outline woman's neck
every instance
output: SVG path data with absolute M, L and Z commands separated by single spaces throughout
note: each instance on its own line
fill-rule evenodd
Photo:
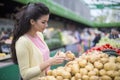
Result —
M 28 35 L 32 37 L 35 37 L 37 35 L 35 31 L 29 30 L 31 31 L 27 32 Z

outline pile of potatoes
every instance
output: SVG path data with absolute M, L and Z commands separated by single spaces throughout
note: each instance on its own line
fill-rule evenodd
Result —
M 49 70 L 47 73 L 47 76 L 39 78 L 41 79 L 39 80 L 120 80 L 120 56 L 117 57 L 113 56 L 108 56 L 107 54 L 100 52 L 96 52 L 96 51 L 88 54 L 84 54 L 73 60 L 74 61 L 70 61 L 63 67 L 58 67 L 58 68 L 53 70 Z

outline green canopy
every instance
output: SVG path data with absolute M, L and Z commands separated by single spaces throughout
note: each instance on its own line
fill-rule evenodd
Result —
M 92 27 L 113 27 L 111 26 L 116 27 L 120 26 L 120 25 L 119 21 L 118 23 L 101 23 L 90 21 L 80 16 L 75 13 L 60 5 L 51 0 L 14 0 L 19 2 L 25 4 L 26 4 L 30 2 L 41 2 L 47 5 L 49 8 L 51 12 L 52 13 L 60 16 L 74 21 L 80 23 L 82 23 Z

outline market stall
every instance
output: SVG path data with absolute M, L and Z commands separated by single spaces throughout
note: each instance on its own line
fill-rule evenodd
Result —
M 89 21 L 81 16 L 79 16 L 75 13 L 64 7 L 54 2 L 54 0 L 48 1 L 50 0 L 39 0 L 41 2 L 45 3 L 50 9 L 52 17 L 55 20 L 53 20 L 50 18 L 49 28 L 45 29 L 48 31 L 44 35 L 45 40 L 50 50 L 50 57 L 52 57 L 59 51 L 63 52 L 62 53 L 62 56 L 66 56 L 66 52 L 69 51 L 70 51 L 74 54 L 75 58 L 69 61 L 65 60 L 62 64 L 51 66 L 51 70 L 49 70 L 46 76 L 40 77 L 40 80 L 47 80 L 45 79 L 52 80 L 89 80 L 100 80 L 98 79 L 105 80 L 120 80 L 120 67 L 117 65 L 120 65 L 120 39 L 110 39 L 107 37 L 103 37 L 99 42 L 96 46 L 92 47 L 90 45 L 91 40 L 90 39 L 91 37 L 88 38 L 88 36 L 90 35 L 84 35 L 82 36 L 89 39 L 87 39 L 88 41 L 87 48 L 88 50 L 84 51 L 86 50 L 81 51 L 87 46 L 83 46 L 85 45 L 85 40 L 82 41 L 84 42 L 77 42 L 76 38 L 73 35 L 72 31 L 68 31 L 66 28 L 69 22 L 70 23 L 74 23 L 69 25 L 78 24 L 80 25 L 77 25 L 77 30 L 85 30 L 82 28 L 86 26 L 89 27 L 100 28 L 108 30 L 107 27 L 119 27 L 120 25 L 120 23 L 118 22 L 105 23 L 103 22 L 101 23 Z M 18 66 L 13 63 L 11 58 L 10 49 L 11 40 L 6 40 L 6 42 L 0 47 L 1 51 L 0 56 L 0 80 L 19 80 L 20 78 L 20 76 Z M 21 6 L 30 2 L 34 2 L 39 1 L 37 0 L 13 0 L 17 3 L 23 4 L 19 6 Z M 6 1 L 5 4 L 7 4 Z M 71 28 L 71 27 L 72 26 L 68 27 Z M 15 6 L 14 9 L 16 6 L 15 4 Z M 50 25 L 53 24 L 55 25 Z

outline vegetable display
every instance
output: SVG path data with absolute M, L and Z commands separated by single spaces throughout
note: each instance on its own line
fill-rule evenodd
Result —
M 47 76 L 41 77 L 40 80 L 120 80 L 120 56 L 109 56 L 109 55 L 104 53 L 100 51 L 94 51 L 88 54 L 84 54 L 80 56 L 78 57 L 80 58 L 75 58 L 74 60 L 70 61 L 63 67 L 59 67 L 53 70 L 49 70 L 47 73 Z

